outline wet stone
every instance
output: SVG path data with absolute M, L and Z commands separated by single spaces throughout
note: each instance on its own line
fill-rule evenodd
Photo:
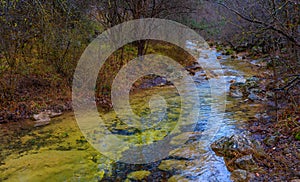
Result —
M 262 141 L 266 144 L 266 145 L 270 147 L 275 145 L 279 140 L 280 139 L 276 136 L 270 136 L 266 138 Z
M 182 160 L 175 160 L 172 159 L 168 160 L 163 160 L 159 166 L 158 168 L 163 171 L 182 171 L 188 168 L 186 167 L 191 165 L 188 164 L 191 163 L 189 164 L 193 163 L 188 161 Z
M 243 89 L 244 83 L 240 82 L 234 82 L 236 83 L 232 83 L 230 86 L 230 90 L 229 95 L 234 98 L 239 98 L 243 97 L 244 87 Z
M 184 176 L 177 175 L 175 175 L 168 179 L 168 182 L 188 182 L 191 180 L 187 180 L 189 179 L 182 177 Z
M 254 149 L 256 148 L 255 144 L 251 142 L 251 140 L 244 136 L 238 135 L 234 135 L 230 137 L 223 137 L 213 143 L 211 146 L 212 149 L 217 155 L 232 158 L 230 157 L 234 157 L 239 153 L 245 155 L 253 153 Z
M 230 177 L 232 181 L 237 182 L 243 182 L 247 181 L 247 172 L 246 170 L 236 169 L 238 170 L 234 170 L 231 174 L 231 177 Z
M 247 170 L 253 170 L 258 167 L 256 164 L 256 162 L 254 160 L 252 155 L 245 155 L 247 156 L 243 156 L 235 160 L 234 163 L 236 166 L 236 168 Z
M 177 145 L 181 145 L 187 142 L 199 139 L 201 136 L 201 132 L 185 132 L 183 133 L 182 133 L 178 135 L 173 137 L 170 143 L 171 144 L 176 146 Z
M 173 158 L 178 159 L 191 160 L 198 159 L 206 152 L 205 150 L 200 148 L 199 145 L 198 145 L 194 143 L 190 143 L 190 144 L 183 145 L 183 146 L 173 150 L 170 153 L 170 157 Z
M 127 177 L 128 179 L 137 180 L 142 180 L 148 177 L 151 173 L 152 172 L 143 170 L 141 171 L 137 171 L 131 172 L 130 175 L 129 173 Z
M 35 127 L 44 126 L 50 124 L 51 118 L 52 118 L 62 115 L 62 113 L 60 112 L 56 112 L 48 110 L 44 111 L 38 114 L 34 114 L 33 117 L 35 119 L 35 123 L 34 125 Z
M 251 91 L 248 97 L 249 100 L 254 101 L 263 100 L 259 97 L 261 96 L 259 96 L 255 93 Z

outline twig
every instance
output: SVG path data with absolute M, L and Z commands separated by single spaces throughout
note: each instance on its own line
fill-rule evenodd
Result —
M 291 88 L 298 84 L 300 81 L 297 80 L 299 79 L 300 79 L 300 76 L 299 75 L 291 81 L 289 83 L 282 87 L 280 88 L 276 88 L 272 90 L 277 91 L 281 91 L 286 89 L 287 88 L 288 88 L 287 91 L 291 89 L 289 88 Z M 296 84 L 294 84 L 295 82 L 296 82 Z M 295 81 L 297 81 L 299 82 L 297 82 Z

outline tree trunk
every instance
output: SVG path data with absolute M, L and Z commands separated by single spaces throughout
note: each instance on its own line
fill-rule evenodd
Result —
M 138 56 L 143 56 L 145 54 L 145 50 L 146 40 L 140 40 L 137 42 L 138 46 L 137 44 L 138 51 L 137 56 L 140 57 Z

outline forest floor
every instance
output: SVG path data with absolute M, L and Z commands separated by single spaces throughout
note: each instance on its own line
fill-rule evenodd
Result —
M 300 84 L 296 85 L 288 91 L 284 90 L 274 90 L 274 78 L 271 70 L 267 68 L 266 64 L 261 65 L 257 65 L 256 76 L 260 78 L 259 86 L 261 90 L 271 93 L 272 96 L 268 96 L 264 100 L 254 101 L 261 104 L 260 114 L 258 112 L 255 118 L 248 120 L 246 130 L 248 130 L 253 140 L 259 141 L 264 151 L 267 155 L 267 157 L 259 161 L 257 161 L 259 166 L 263 169 L 264 173 L 257 174 L 253 181 L 300 181 L 300 104 Z M 263 57 L 264 63 L 268 62 L 268 55 L 264 56 L 257 56 L 259 57 Z M 252 100 L 248 103 L 251 104 Z
M 261 109 L 268 111 L 259 115 L 257 119 L 249 120 L 248 123 L 248 129 L 251 133 L 252 139 L 259 141 L 268 157 L 258 161 L 258 165 L 266 172 L 256 177 L 255 180 L 264 181 L 290 181 L 294 179 L 300 179 L 300 107 L 296 108 L 289 104 L 285 104 L 286 100 L 286 96 L 280 93 L 281 97 L 281 105 L 279 109 L 274 109 L 275 101 L 273 100 L 269 100 L 266 102 L 262 103 L 264 108 Z M 299 100 L 299 95 L 298 98 L 294 98 Z

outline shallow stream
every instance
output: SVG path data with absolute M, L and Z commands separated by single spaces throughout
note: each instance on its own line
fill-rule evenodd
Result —
M 128 164 L 120 162 L 115 162 L 101 154 L 90 145 L 82 134 L 72 113 L 67 113 L 52 120 L 50 125 L 34 128 L 31 120 L 15 123 L 0 124 L 0 136 L 1 140 L 0 147 L 0 181 L 119 181 L 138 181 L 143 179 L 147 181 L 230 181 L 230 174 L 227 169 L 222 158 L 216 156 L 212 150 L 201 140 L 202 134 L 206 129 L 207 116 L 218 123 L 219 129 L 212 140 L 238 133 L 243 132 L 245 121 L 254 117 L 257 110 L 256 104 L 244 104 L 243 99 L 226 98 L 226 112 L 211 112 L 211 103 L 215 102 L 210 95 L 210 86 L 204 71 L 199 71 L 193 77 L 199 91 L 200 101 L 200 116 L 195 128 L 194 132 L 187 132 L 182 135 L 188 135 L 189 139 L 185 144 L 171 152 L 168 156 L 161 160 L 147 164 Z M 129 127 L 118 119 L 114 112 L 102 113 L 106 126 L 113 134 L 121 136 L 126 140 L 136 145 L 153 143 L 162 139 L 173 129 L 180 114 L 180 97 L 173 86 L 161 86 L 148 89 L 132 94 L 130 102 L 134 112 L 147 116 L 149 112 L 148 101 L 153 94 L 160 93 L 172 107 L 168 110 L 167 117 L 154 128 L 141 131 Z M 230 82 L 243 80 L 252 75 L 251 64 L 241 59 L 234 60 L 229 57 L 223 56 L 215 50 L 211 50 L 214 55 L 221 56 L 220 62 L 222 66 L 228 90 Z M 129 155 L 126 149 L 117 155 Z M 173 142 L 180 142 L 180 135 Z

